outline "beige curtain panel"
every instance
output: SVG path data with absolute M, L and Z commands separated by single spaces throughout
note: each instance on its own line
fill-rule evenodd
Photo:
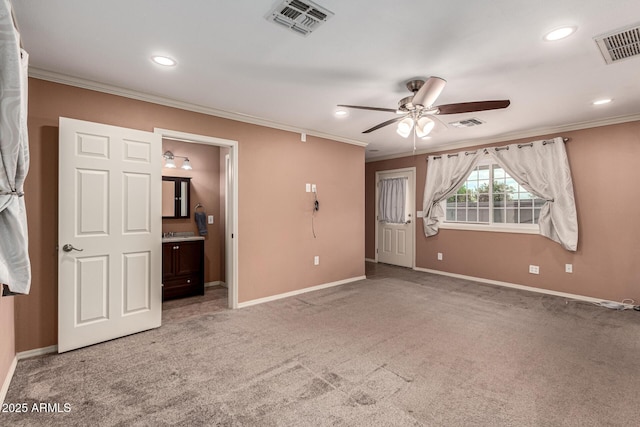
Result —
M 28 252 L 27 220 L 23 192 L 23 187 L 29 166 L 29 157 L 27 123 L 27 79 L 28 55 L 20 46 L 20 36 L 15 25 L 9 0 L 0 0 L 0 176 L 0 283 L 6 285 L 11 293 L 25 294 L 29 292 L 31 280 L 31 270 Z
M 551 140 L 533 142 L 526 144 L 516 144 L 505 147 L 491 148 L 487 150 L 514 180 L 532 194 L 547 201 L 541 209 L 538 224 L 540 228 L 540 234 L 559 243 L 566 249 L 570 251 L 576 251 L 578 242 L 578 229 L 576 208 L 571 173 L 563 139 L 559 137 Z
M 379 212 L 378 219 L 380 222 L 400 224 L 406 222 L 406 214 L 405 210 L 406 204 L 406 193 L 407 177 L 402 178 L 392 178 L 384 179 L 379 181 L 380 190 L 379 201 Z
M 437 234 L 439 229 L 439 218 L 444 217 L 444 212 L 440 203 L 456 192 L 465 181 L 475 166 L 479 158 L 481 152 L 478 150 L 474 152 L 463 152 L 452 154 L 444 154 L 440 156 L 429 156 L 423 202 L 423 224 L 426 237 L 432 236 Z

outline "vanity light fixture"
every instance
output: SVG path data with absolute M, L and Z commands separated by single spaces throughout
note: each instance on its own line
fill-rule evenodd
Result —
M 182 164 L 181 168 L 185 170 L 192 170 L 192 167 L 188 158 L 189 157 L 174 155 L 171 151 L 167 151 L 163 154 L 164 160 L 165 158 L 165 163 L 164 167 L 169 168 L 176 168 L 175 159 L 176 157 L 185 159 Z

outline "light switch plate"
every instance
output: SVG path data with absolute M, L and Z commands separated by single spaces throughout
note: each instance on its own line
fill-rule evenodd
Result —
M 208 215 L 208 224 L 214 224 L 214 215 Z

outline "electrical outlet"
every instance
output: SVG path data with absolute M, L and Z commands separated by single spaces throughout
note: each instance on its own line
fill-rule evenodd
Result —
M 214 224 L 214 215 L 208 215 L 208 224 Z
M 316 184 L 312 184 L 311 186 L 311 190 L 314 194 L 315 192 L 316 194 L 317 190 Z
M 530 265 L 529 268 L 529 273 L 534 274 L 539 274 L 539 266 L 535 265 Z
M 443 254 L 438 252 L 437 254 L 437 258 L 439 261 L 443 260 Z
M 308 192 L 306 193 L 311 192 L 311 185 L 310 183 L 306 183 L 306 192 Z
M 319 265 L 319 256 L 315 256 L 314 259 L 314 265 Z
M 572 264 L 565 264 L 565 272 L 568 273 L 572 273 L 573 271 L 573 269 Z

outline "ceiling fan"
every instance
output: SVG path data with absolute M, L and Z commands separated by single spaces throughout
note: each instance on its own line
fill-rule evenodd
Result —
M 414 135 L 423 138 L 429 134 L 435 125 L 434 121 L 430 116 L 445 114 L 455 114 L 498 109 L 503 109 L 510 105 L 510 100 L 496 100 L 447 104 L 435 106 L 433 104 L 443 90 L 446 83 L 444 79 L 432 76 L 425 80 L 411 80 L 405 85 L 413 94 L 400 100 L 396 109 L 349 105 L 337 105 L 340 107 L 389 112 L 399 114 L 399 116 L 384 122 L 362 132 L 369 133 L 394 123 L 398 122 L 397 133 L 406 138 L 414 131 Z

